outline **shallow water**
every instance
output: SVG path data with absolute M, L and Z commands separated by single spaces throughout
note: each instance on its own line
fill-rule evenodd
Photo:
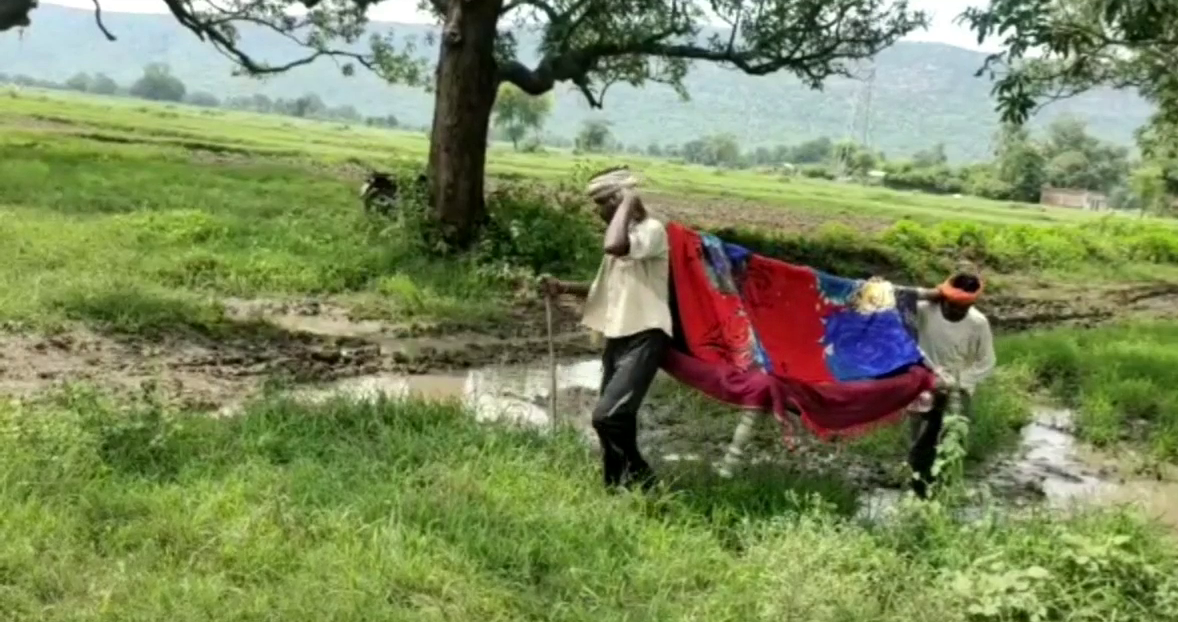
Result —
M 1100 469 L 1074 438 L 1070 411 L 1043 407 L 1035 410 L 1033 421 L 1022 430 L 1018 450 L 999 462 L 985 479 L 972 486 L 976 496 L 984 489 L 1000 491 L 997 497 L 1037 497 L 1049 507 L 1064 509 L 1091 502 L 1136 503 L 1161 521 L 1178 526 L 1178 483 L 1109 476 L 1110 469 Z M 412 395 L 436 399 L 453 399 L 474 411 L 477 420 L 507 422 L 549 430 L 553 423 L 548 406 L 552 380 L 546 365 L 483 367 L 463 373 L 406 376 L 387 373 L 348 379 L 326 387 L 298 390 L 295 396 L 314 401 L 342 395 L 360 399 L 373 399 L 378 396 L 405 397 Z M 557 411 L 582 424 L 600 382 L 602 367 L 598 359 L 559 364 L 556 369 Z M 905 494 L 900 490 L 879 488 L 862 495 L 859 517 L 868 520 L 878 520 L 892 513 Z M 695 454 L 670 453 L 659 457 L 666 462 L 702 462 L 708 458 Z M 987 501 L 965 509 L 966 517 L 981 515 Z M 580 430 L 592 441 L 588 428 Z M 716 440 L 726 445 L 729 438 Z
M 1026 499 L 1028 491 L 1041 498 L 1042 505 L 1059 510 L 1070 510 L 1084 505 L 1101 504 L 1131 505 L 1159 523 L 1178 529 L 1178 482 L 1175 474 L 1151 479 L 1116 475 L 1124 460 L 1095 452 L 1079 443 L 1073 433 L 1072 413 L 1065 409 L 1041 407 L 1035 410 L 1033 421 L 1023 428 L 1018 449 L 997 464 L 987 477 L 969 487 L 975 498 L 984 497 L 983 490 L 1016 491 L 1007 497 Z M 860 519 L 879 520 L 893 512 L 904 495 L 900 490 L 876 489 L 865 495 L 859 513 Z M 980 501 L 963 509 L 965 519 L 980 517 L 988 505 L 992 507 L 995 499 L 1004 497 L 1000 493 L 988 501 Z
M 479 421 L 503 421 L 549 429 L 553 423 L 547 406 L 552 384 L 551 370 L 547 367 L 527 366 L 504 366 L 471 370 L 460 374 L 434 374 L 409 376 L 390 374 L 381 374 L 348 379 L 325 388 L 300 391 L 297 395 L 314 400 L 340 395 L 362 399 L 373 399 L 382 394 L 389 397 L 407 397 L 412 395 L 429 398 L 457 400 L 472 410 Z M 556 365 L 557 412 L 565 411 L 570 405 L 559 402 L 563 393 L 571 389 L 598 390 L 603 366 L 598 359 Z
M 1015 482 L 1035 485 L 1042 491 L 1048 503 L 1057 507 L 1069 505 L 1075 500 L 1102 495 L 1113 487 L 1114 483 L 1101 479 L 1094 468 L 1080 459 L 1076 440 L 1072 433 L 1071 412 L 1064 410 L 1043 408 L 1036 410 L 1033 421 L 1022 430 L 1019 450 L 1014 459 L 1003 463 L 992 479 L 1006 478 Z

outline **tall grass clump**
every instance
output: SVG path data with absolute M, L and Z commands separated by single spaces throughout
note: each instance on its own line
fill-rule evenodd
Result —
M 798 234 L 721 227 L 712 232 L 723 239 L 768 256 L 846 276 L 857 277 L 881 276 L 905 283 L 938 283 L 956 260 L 970 259 L 990 271 L 1008 274 L 1066 270 L 1090 267 L 1106 268 L 1131 264 L 1178 265 L 1178 230 L 1140 224 L 1117 218 L 1108 218 L 1090 222 L 1049 227 L 1017 224 L 988 224 L 963 220 L 950 220 L 931 225 L 902 220 L 879 234 L 867 234 L 837 222 L 827 223 L 815 233 Z
M 1172 546 L 1129 517 L 1113 514 L 958 525 L 933 507 L 912 510 L 892 526 L 874 532 L 834 515 L 820 499 L 773 503 L 797 497 L 790 485 L 680 481 L 680 492 L 652 500 L 600 491 L 593 460 L 572 433 L 548 437 L 529 431 L 481 425 L 455 405 L 394 401 L 363 403 L 340 400 L 310 406 L 272 397 L 252 404 L 239 418 L 222 419 L 170 410 L 149 400 L 127 405 L 77 388 L 39 402 L 0 406 L 0 617 L 22 621 L 279 619 L 288 621 L 453 620 L 710 620 L 911 621 L 1171 619 L 1178 614 L 1178 559 Z
M 1178 326 L 1172 322 L 1157 321 L 1128 323 L 1092 329 L 1066 329 L 1005 337 L 1004 352 L 1009 359 L 1030 369 L 1039 385 L 1064 404 L 1075 409 L 1078 432 L 1087 440 L 1102 446 L 1127 441 L 1148 446 L 1157 458 L 1178 459 L 1178 394 L 1173 390 L 1178 384 Z

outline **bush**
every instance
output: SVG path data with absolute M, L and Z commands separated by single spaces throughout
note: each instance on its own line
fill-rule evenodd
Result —
M 871 239 L 840 223 L 825 224 L 816 234 L 778 234 L 757 230 L 726 228 L 715 229 L 710 231 L 725 241 L 739 245 L 757 253 L 792 263 L 804 265 L 837 275 L 855 278 L 866 278 L 879 275 L 904 282 L 921 281 L 928 272 L 928 267 L 908 253 L 900 252 L 890 245 Z
M 549 273 L 568 278 L 579 278 L 590 274 L 600 260 L 600 224 L 591 214 L 583 197 L 566 192 L 549 190 L 537 185 L 524 183 L 508 183 L 497 188 L 488 199 L 489 221 L 477 248 L 478 261 L 487 266 L 521 268 L 533 274 Z
M 835 177 L 834 173 L 826 166 L 819 164 L 809 164 L 801 167 L 799 171 L 802 176 L 807 178 L 833 180 Z
M 923 283 L 939 281 L 958 259 L 968 259 L 988 270 L 1003 273 L 1073 269 L 1088 265 L 1113 266 L 1135 261 L 1178 266 L 1178 230 L 1111 217 L 1089 223 L 1048 227 L 1029 225 L 992 225 L 960 221 L 945 221 L 931 226 L 903 220 L 877 235 L 868 235 L 840 224 L 828 224 L 816 233 L 777 233 L 759 229 L 716 228 L 710 231 L 723 239 L 764 255 L 845 276 L 863 278 L 876 275 L 900 282 Z
M 521 181 L 501 181 L 487 199 L 487 218 L 475 247 L 465 258 L 487 279 L 510 283 L 545 273 L 571 279 L 589 278 L 601 259 L 601 224 L 591 213 L 582 194 Z M 452 254 L 452 250 L 442 242 L 433 223 L 425 197 L 414 191 L 417 171 L 403 170 L 395 173 L 400 188 L 397 230 L 422 254 L 443 256 Z
M 884 180 L 884 186 L 899 190 L 912 190 L 935 194 L 956 194 L 964 192 L 964 184 L 954 171 L 945 165 L 920 167 L 904 166 L 889 170 Z

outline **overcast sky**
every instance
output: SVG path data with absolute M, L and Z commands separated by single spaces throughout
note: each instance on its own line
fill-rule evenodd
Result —
M 954 18 L 971 5 L 985 4 L 984 0 L 908 0 L 911 7 L 924 10 L 932 15 L 932 23 L 929 29 L 909 38 L 913 40 L 941 42 L 971 49 L 980 49 L 973 36 L 966 29 L 953 24 Z M 407 23 L 427 23 L 431 18 L 417 10 L 417 0 L 385 0 L 369 11 L 373 20 Z M 166 9 L 160 0 L 100 0 L 104 11 L 113 12 L 164 13 Z M 45 0 L 46 3 L 88 9 L 93 7 L 92 0 Z

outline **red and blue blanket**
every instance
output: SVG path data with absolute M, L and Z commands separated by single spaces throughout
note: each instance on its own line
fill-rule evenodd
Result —
M 924 391 L 933 387 L 933 373 L 924 365 L 912 325 L 916 297 L 883 281 L 847 279 L 755 254 L 744 248 L 670 222 L 668 229 L 673 307 L 676 328 L 675 346 L 664 362 L 664 370 L 679 381 L 729 405 L 772 413 L 785 425 L 799 418 L 820 437 L 845 436 L 861 432 L 897 416 Z

